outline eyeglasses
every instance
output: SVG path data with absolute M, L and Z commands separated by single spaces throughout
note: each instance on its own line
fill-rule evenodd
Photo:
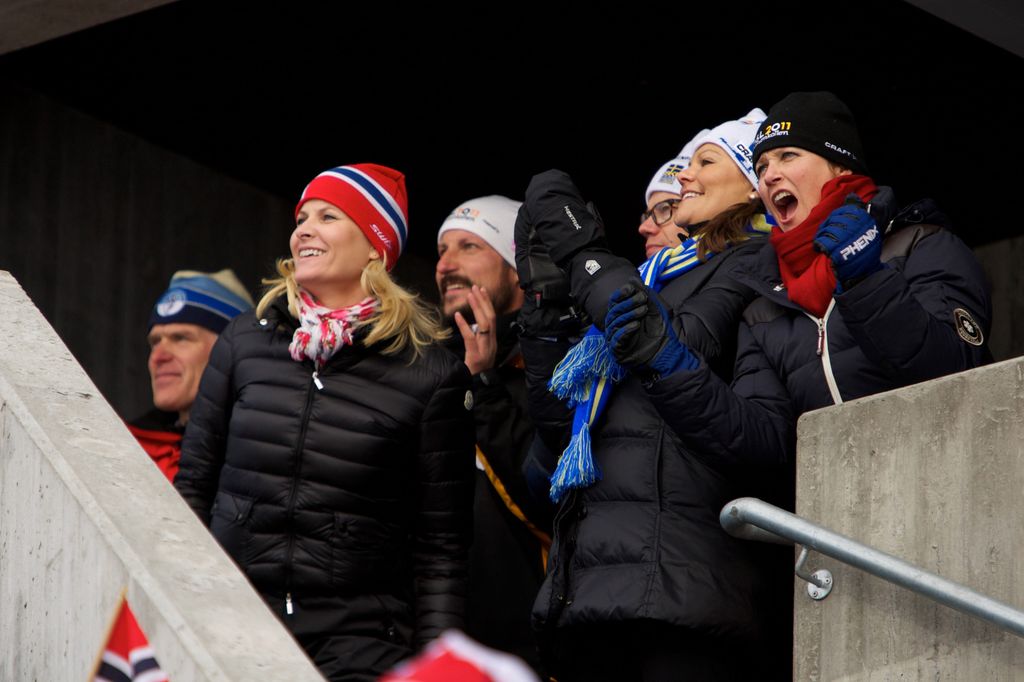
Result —
M 662 226 L 668 222 L 672 217 L 676 205 L 680 203 L 681 199 L 669 199 L 657 203 L 649 210 L 642 213 L 641 218 L 641 223 L 652 217 L 656 226 Z

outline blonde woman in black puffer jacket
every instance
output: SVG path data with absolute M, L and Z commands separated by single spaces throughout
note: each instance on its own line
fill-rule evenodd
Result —
M 254 311 L 239 317 L 222 333 L 212 353 L 192 413 L 176 487 L 330 680 L 372 680 L 446 628 L 463 626 L 467 548 L 470 541 L 473 463 L 470 378 L 462 360 L 434 343 L 444 335 L 437 321 L 387 275 L 406 241 L 405 177 L 389 168 L 364 164 L 334 168 L 317 176 L 305 190 L 296 209 L 296 226 L 290 240 L 291 258 L 278 263 L 279 275 Z

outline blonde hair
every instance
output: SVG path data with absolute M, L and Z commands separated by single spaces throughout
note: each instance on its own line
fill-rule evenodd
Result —
M 418 295 L 404 289 L 391 278 L 386 269 L 383 259 L 374 259 L 363 270 L 359 282 L 364 291 L 378 300 L 379 305 L 375 313 L 359 326 L 372 326 L 364 341 L 367 346 L 382 342 L 391 341 L 381 352 L 387 355 L 398 354 L 407 348 L 411 350 L 414 360 L 420 356 L 425 348 L 435 342 L 448 338 L 452 332 L 442 326 L 437 312 L 422 302 Z M 265 278 L 262 282 L 268 287 L 256 307 L 256 316 L 260 318 L 273 302 L 283 294 L 287 296 L 288 310 L 293 317 L 298 318 L 298 296 L 299 286 L 294 277 L 294 261 L 290 258 L 283 258 L 276 261 L 277 277 Z

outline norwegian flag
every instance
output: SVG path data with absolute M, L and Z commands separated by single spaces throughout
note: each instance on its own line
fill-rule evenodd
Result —
M 448 630 L 435 640 L 418 656 L 402 664 L 380 678 L 378 682 L 539 682 L 538 678 L 523 661 L 509 654 L 485 647 L 457 630 Z
M 117 615 L 92 679 L 95 682 L 169 682 L 166 674 L 161 670 L 147 639 L 129 607 L 126 599 L 122 596 Z

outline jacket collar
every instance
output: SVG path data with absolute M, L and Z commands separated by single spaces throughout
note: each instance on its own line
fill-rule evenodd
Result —
M 948 217 L 938 206 L 935 201 L 929 198 L 922 199 L 900 208 L 896 202 L 893 190 L 889 187 L 882 186 L 867 208 L 877 224 L 887 234 L 911 225 L 920 224 L 934 224 L 951 230 L 951 222 Z
M 801 310 L 796 304 L 789 300 L 779 269 L 776 252 L 769 241 L 765 239 L 760 249 L 738 255 L 729 266 L 728 274 L 737 281 L 748 286 L 760 295 L 766 297 L 779 304 L 792 309 Z

